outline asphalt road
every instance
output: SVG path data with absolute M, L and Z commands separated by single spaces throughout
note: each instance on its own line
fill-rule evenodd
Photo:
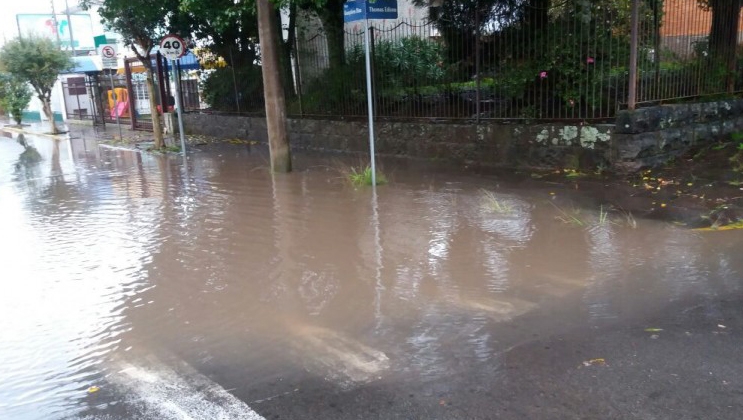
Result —
M 318 378 L 303 372 L 284 371 L 280 374 L 247 376 L 236 366 L 226 363 L 206 372 L 198 372 L 181 361 L 143 360 L 148 369 L 124 364 L 106 390 L 114 404 L 96 404 L 93 396 L 90 410 L 76 418 L 95 419 L 314 419 L 672 419 L 740 419 L 743 415 L 743 363 L 740 358 L 743 347 L 743 296 L 729 296 L 724 298 L 671 303 L 629 323 L 575 329 L 563 334 L 538 336 L 503 353 L 492 369 L 471 369 L 463 363 L 461 371 L 446 378 L 429 381 L 414 380 L 401 372 L 358 386 L 340 386 L 330 378 Z

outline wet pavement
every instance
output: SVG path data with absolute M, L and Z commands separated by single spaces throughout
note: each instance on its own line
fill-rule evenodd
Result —
M 360 158 L 301 154 L 295 156 L 296 173 L 271 176 L 265 149 L 248 145 L 208 145 L 191 151 L 186 159 L 97 146 L 96 138 L 81 132 L 59 141 L 27 136 L 28 150 L 10 133 L 0 141 L 0 260 L 3 273 L 0 303 L 0 419 L 259 419 L 353 418 L 406 419 L 740 419 L 743 415 L 743 268 L 741 231 L 699 232 L 659 221 L 606 212 L 594 199 L 548 183 L 526 184 L 504 176 L 474 176 L 418 162 L 386 159 L 382 165 L 391 183 L 376 190 L 350 187 L 341 173 Z

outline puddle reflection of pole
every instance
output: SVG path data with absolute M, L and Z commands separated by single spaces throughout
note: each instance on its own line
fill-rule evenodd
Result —
M 68 149 L 68 154 L 71 162 L 75 167 L 75 160 L 73 148 L 71 140 L 71 137 L 68 133 L 66 140 L 67 147 Z
M 271 271 L 271 287 L 278 291 L 284 288 L 286 280 L 288 277 L 286 273 L 287 268 L 296 265 L 290 262 L 291 258 L 289 251 L 291 245 L 290 234 L 291 230 L 284 225 L 286 218 L 282 213 L 287 209 L 288 204 L 285 199 L 282 206 L 279 189 L 280 187 L 277 182 L 277 175 L 272 171 L 270 171 L 270 178 L 272 194 L 274 246 L 276 250 L 276 257 L 278 258 Z
M 188 161 L 187 157 L 184 152 L 182 155 L 183 167 L 183 173 L 182 178 L 183 176 L 184 194 L 189 201 L 191 197 L 190 192 L 190 179 Z
M 51 169 L 50 174 L 52 178 L 56 180 L 58 178 L 64 181 L 62 167 L 61 169 L 60 154 L 60 149 L 59 140 L 53 138 L 53 145 L 51 161 Z
M 383 249 L 381 243 L 381 233 L 379 213 L 379 207 L 377 191 L 377 187 L 373 183 L 372 188 L 372 197 L 371 201 L 372 211 L 372 223 L 374 231 L 375 277 L 375 317 L 377 321 L 376 330 L 381 329 L 382 320 L 381 301 L 382 293 L 385 289 L 385 288 L 382 282 L 382 267 L 383 269 L 382 255 Z

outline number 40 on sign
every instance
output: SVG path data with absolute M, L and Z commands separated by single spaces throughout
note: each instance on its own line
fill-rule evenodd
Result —
M 185 43 L 182 38 L 175 35 L 168 35 L 163 37 L 160 44 L 160 51 L 163 56 L 170 60 L 177 60 L 185 54 Z

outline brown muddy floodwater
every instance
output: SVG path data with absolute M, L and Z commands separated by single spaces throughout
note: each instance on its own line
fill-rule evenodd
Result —
M 42 160 L 22 159 L 23 147 L 8 137 L 0 139 L 0 363 L 0 419 L 124 418 L 183 418 L 156 412 L 158 401 L 142 401 L 120 376 L 121 366 L 145 366 L 179 375 L 185 370 L 213 382 L 261 413 L 261 402 L 298 392 L 298 383 L 314 383 L 336 392 L 367 386 L 392 385 L 434 397 L 451 388 L 477 388 L 504 377 L 501 358 L 511 349 L 527 341 L 565 331 L 627 321 L 668 303 L 701 296 L 721 296 L 742 292 L 741 232 L 699 233 L 658 221 L 630 220 L 615 214 L 604 220 L 601 209 L 550 185 L 524 190 L 515 183 L 494 177 L 470 176 L 394 159 L 383 164 L 391 183 L 376 190 L 356 189 L 345 183 L 338 169 L 358 162 L 359 158 L 296 155 L 296 173 L 270 176 L 264 151 L 233 145 L 191 152 L 187 164 L 176 154 L 165 157 L 97 147 L 93 140 L 81 138 L 57 142 L 42 138 L 27 138 Z

